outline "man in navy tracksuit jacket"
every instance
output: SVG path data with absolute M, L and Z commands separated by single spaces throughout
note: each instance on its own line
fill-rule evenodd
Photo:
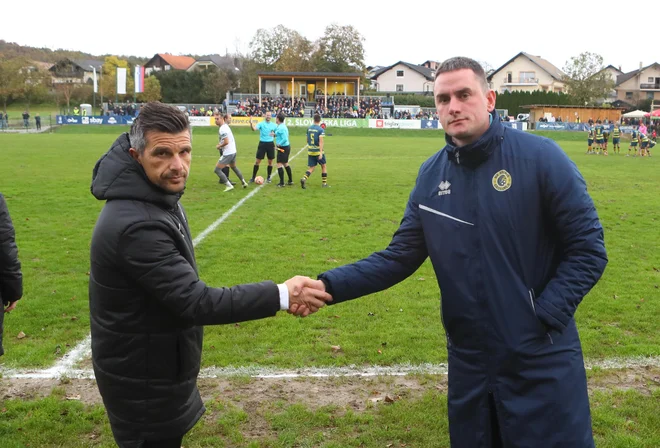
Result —
M 495 111 L 495 92 L 488 89 L 482 66 L 468 58 L 452 58 L 441 65 L 436 76 L 434 91 L 439 118 L 447 134 L 445 148 L 423 163 L 400 225 L 387 248 L 353 264 L 333 269 L 319 275 L 335 304 L 386 289 L 410 276 L 430 256 L 441 291 L 442 317 L 447 336 L 449 375 L 448 408 L 452 448 L 488 447 L 583 448 L 594 446 L 583 356 L 574 317 L 577 306 L 600 278 L 607 263 L 602 227 L 584 180 L 574 164 L 554 141 L 502 126 Z

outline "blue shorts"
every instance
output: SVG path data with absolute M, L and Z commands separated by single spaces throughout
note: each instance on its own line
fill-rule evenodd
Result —
M 636 147 L 638 142 L 636 141 L 631 141 L 630 144 L 631 147 Z
M 317 164 L 324 165 L 326 164 L 326 160 L 325 155 L 324 153 L 320 161 L 317 156 L 312 156 L 308 155 L 308 167 L 315 167 Z
M 613 138 L 613 145 L 619 145 L 620 139 L 621 138 Z
M 592 146 L 593 144 L 593 139 L 588 139 L 588 146 Z
M 641 142 L 640 147 L 641 145 L 641 149 L 646 149 L 648 145 L 648 142 Z
M 596 138 L 596 143 L 598 144 L 602 144 L 604 143 L 604 139 L 602 137 L 600 138 Z

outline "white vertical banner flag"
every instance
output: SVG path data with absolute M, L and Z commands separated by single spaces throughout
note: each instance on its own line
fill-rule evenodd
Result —
M 93 92 L 96 93 L 98 92 L 97 76 L 95 67 L 91 67 L 93 68 Z
M 135 89 L 135 93 L 143 93 L 144 91 L 144 67 L 140 66 L 135 66 L 134 83 Z
M 126 94 L 126 85 L 127 69 L 118 67 L 117 70 L 117 94 Z

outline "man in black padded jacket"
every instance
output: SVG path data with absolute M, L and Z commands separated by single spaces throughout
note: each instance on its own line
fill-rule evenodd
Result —
M 18 256 L 18 250 L 15 241 L 15 231 L 4 196 L 0 193 L 0 299 L 3 305 L 3 310 L 0 310 L 0 355 L 4 354 L 2 342 L 4 314 L 9 313 L 16 308 L 16 303 L 22 296 L 22 277 L 21 266 Z
M 97 199 L 107 201 L 97 221 L 92 238 L 89 292 L 93 368 L 116 442 L 121 448 L 180 447 L 183 438 L 205 411 L 196 383 L 201 361 L 203 325 L 224 324 L 273 316 L 280 310 L 289 310 L 289 304 L 309 304 L 312 312 L 323 306 L 331 297 L 322 291 L 321 281 L 296 276 L 283 284 L 267 281 L 224 288 L 209 288 L 198 276 L 192 240 L 185 212 L 179 203 L 190 168 L 192 146 L 189 123 L 186 116 L 176 108 L 159 103 L 149 103 L 143 107 L 129 134 L 123 133 L 94 166 L 91 192 Z

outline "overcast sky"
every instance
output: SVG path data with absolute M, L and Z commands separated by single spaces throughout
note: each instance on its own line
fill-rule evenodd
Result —
M 247 53 L 249 43 L 258 28 L 271 28 L 279 24 L 296 30 L 311 41 L 319 38 L 328 24 L 354 25 L 364 37 L 365 65 L 390 65 L 400 60 L 418 64 L 430 59 L 439 61 L 458 55 L 471 57 L 497 68 L 521 51 L 543 57 L 561 69 L 571 57 L 585 51 L 595 52 L 603 56 L 605 65 L 611 64 L 627 72 L 655 62 L 660 55 L 652 50 L 655 43 L 643 44 L 643 31 L 652 34 L 649 19 L 642 16 L 635 23 L 640 26 L 631 28 L 629 18 L 641 13 L 634 3 L 615 3 L 609 0 L 598 3 L 564 0 L 513 2 L 463 0 L 450 2 L 429 0 L 424 2 L 392 0 L 373 2 L 337 0 L 330 2 L 296 1 L 195 1 L 67 2 L 32 0 L 25 3 L 16 1 L 4 2 L 0 10 L 0 39 L 29 46 L 78 50 L 94 54 L 111 54 L 150 57 L 157 53 L 186 54 L 207 54 L 232 52 L 237 48 Z M 639 37 L 632 39 L 625 38 L 629 32 Z

